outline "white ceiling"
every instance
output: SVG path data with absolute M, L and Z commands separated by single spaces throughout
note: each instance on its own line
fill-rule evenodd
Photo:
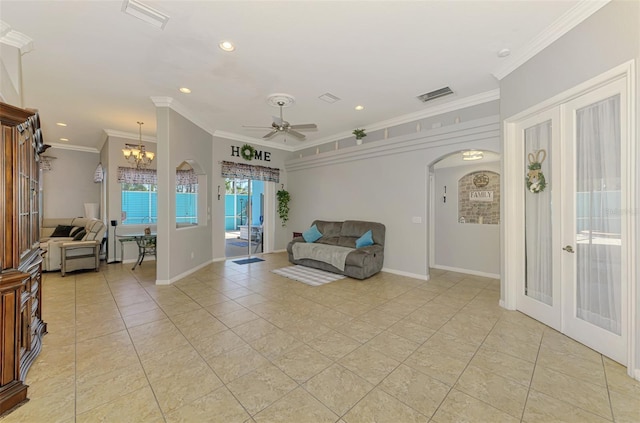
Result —
M 142 1 L 170 17 L 164 31 L 122 12 L 122 1 L 1 1 L 0 19 L 13 30 L 33 39 L 33 50 L 22 56 L 24 96 L 24 106 L 39 109 L 46 143 L 87 148 L 100 148 L 105 138 L 105 130 L 128 133 L 137 140 L 139 119 L 144 121 L 143 136 L 155 136 L 155 107 L 150 97 L 173 97 L 172 106 L 213 134 L 293 150 L 348 136 L 355 127 L 371 129 L 407 115 L 416 115 L 472 96 L 495 95 L 499 84 L 498 79 L 545 46 L 594 11 L 593 3 L 572 0 L 550 1 L 287 1 Z M 306 142 L 279 135 L 267 141 L 261 138 L 269 129 L 246 129 L 243 125 L 269 126 L 278 109 L 265 102 L 271 93 L 289 93 L 297 102 L 284 110 L 284 119 L 294 124 L 317 123 L 318 131 L 306 131 Z M 415 96 L 449 85 L 455 93 L 424 105 Z M 232 40 L 238 48 L 229 54 L 217 47 L 222 39 Z M 342 99 L 330 105 L 317 97 L 328 92 Z M 499 58 L 496 53 L 506 47 L 513 53 L 508 58 Z M 182 86 L 193 91 L 187 95 L 177 91 Z M 353 110 L 359 104 L 366 107 L 362 112 Z M 55 122 L 66 122 L 68 127 L 57 127 Z

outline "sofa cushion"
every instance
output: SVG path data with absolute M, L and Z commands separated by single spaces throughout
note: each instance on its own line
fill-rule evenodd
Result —
M 83 240 L 87 232 L 86 231 L 84 228 L 80 228 L 82 229 L 76 233 L 73 238 L 74 241 L 78 241 Z
M 311 225 L 316 225 L 318 229 L 323 235 L 323 237 L 336 237 L 340 236 L 341 231 L 342 227 L 342 222 L 335 222 L 316 220 Z
M 57 225 L 54 231 L 50 236 L 53 237 L 68 237 L 70 236 L 70 232 L 73 230 L 74 226 L 70 225 Z
M 373 231 L 369 230 L 368 231 L 364 233 L 361 237 L 356 240 L 355 244 L 356 248 L 360 248 L 368 246 L 373 244 L 372 232 Z
M 75 235 L 79 232 L 85 228 L 81 226 L 74 226 L 69 235 L 71 237 L 75 237 Z
M 312 243 L 316 241 L 322 237 L 322 233 L 318 230 L 317 226 L 314 224 L 302 234 L 303 237 L 307 243 Z
M 382 223 L 362 221 L 348 220 L 343 222 L 341 233 L 340 236 L 349 236 L 358 238 L 371 229 L 374 244 L 385 245 L 385 227 Z

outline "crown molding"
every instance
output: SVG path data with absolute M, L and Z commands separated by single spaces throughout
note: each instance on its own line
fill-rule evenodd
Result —
M 0 21 L 0 43 L 15 47 L 19 49 L 22 55 L 23 55 L 33 50 L 33 40 L 29 37 L 22 33 L 13 30 L 10 25 L 9 25 L 3 21 Z
M 501 80 L 558 39 L 610 2 L 610 0 L 582 0 L 566 12 L 523 47 L 518 54 L 513 55 L 502 64 L 493 74 L 499 80 Z
M 370 125 L 366 125 L 368 131 L 371 132 L 400 125 L 457 110 L 485 103 L 500 99 L 500 89 L 496 89 L 488 91 L 431 107 L 425 110 L 401 116 L 376 123 Z M 351 131 L 345 131 L 304 145 L 293 150 L 296 151 L 320 145 L 345 139 L 352 136 Z
M 140 140 L 140 135 L 137 133 L 132 133 L 121 131 L 109 129 L 104 129 L 105 134 L 109 137 L 114 137 L 133 140 L 137 142 Z M 157 138 L 155 137 L 142 135 L 142 141 L 147 142 L 153 143 L 157 143 Z
M 289 172 L 305 169 L 349 162 L 404 153 L 409 153 L 413 154 L 419 150 L 429 149 L 444 146 L 461 149 L 473 146 L 474 149 L 487 149 L 489 145 L 499 142 L 500 136 L 500 115 L 495 115 L 463 123 L 432 129 L 419 133 L 414 133 L 388 139 L 337 150 L 333 150 L 318 154 L 285 160 L 285 169 Z
M 64 150 L 68 150 L 75 151 L 91 153 L 100 154 L 100 152 L 98 149 L 91 147 L 82 146 L 70 144 L 52 143 L 50 143 L 51 148 L 55 148 Z

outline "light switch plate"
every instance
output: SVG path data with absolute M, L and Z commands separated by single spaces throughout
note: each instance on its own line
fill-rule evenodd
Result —
M 422 222 L 422 218 L 418 216 L 414 216 L 413 218 L 412 216 L 412 223 L 417 224 L 423 223 Z

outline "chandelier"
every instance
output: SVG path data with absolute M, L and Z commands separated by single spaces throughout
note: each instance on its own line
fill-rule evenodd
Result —
M 125 147 L 122 151 L 126 160 L 128 161 L 138 169 L 142 169 L 148 167 L 154 159 L 155 155 L 153 152 L 146 151 L 145 147 L 142 143 L 142 129 L 143 122 L 138 121 L 139 129 L 139 142 L 137 145 L 133 144 L 125 144 Z

